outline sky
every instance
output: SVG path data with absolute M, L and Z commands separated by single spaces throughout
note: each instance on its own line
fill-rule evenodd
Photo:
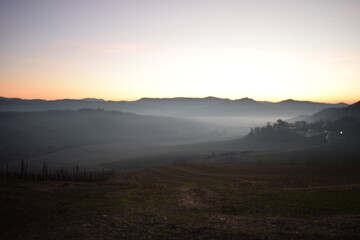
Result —
M 286 99 L 308 100 L 322 102 L 341 102 L 352 103 L 360 100 L 360 0 L 354 0 L 221 0 L 162 0 L 25 0 L 0 0 L 0 96 L 30 99 L 59 99 L 68 98 L 77 99 L 89 97 L 110 100 L 134 100 L 144 97 L 201 97 L 212 96 L 234 99 L 249 97 L 257 100 L 280 101 Z

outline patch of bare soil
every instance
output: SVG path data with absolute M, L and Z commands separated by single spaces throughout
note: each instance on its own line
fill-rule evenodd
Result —
M 186 208 L 205 208 L 206 206 L 206 204 L 190 189 L 186 187 L 182 187 L 178 190 L 180 190 L 179 202 L 180 206 L 182 206 Z
M 342 239 L 341 236 L 347 236 L 346 239 L 360 239 L 360 215 L 339 215 L 328 217 L 310 219 L 296 218 L 289 218 L 280 216 L 274 217 L 237 216 L 231 215 L 220 214 L 213 216 L 214 221 L 218 221 L 223 223 L 230 229 L 237 232 L 241 232 L 247 235 L 254 236 L 259 236 L 259 239 L 270 239 L 270 236 L 279 236 L 274 239 L 286 239 L 286 236 L 292 236 L 292 239 L 315 239 L 319 238 L 324 239 Z
M 360 184 L 341 184 L 343 185 L 339 185 L 321 186 L 315 186 L 309 185 L 306 187 L 300 187 L 282 188 L 285 190 L 301 190 L 310 191 L 327 190 L 351 190 L 360 189 Z

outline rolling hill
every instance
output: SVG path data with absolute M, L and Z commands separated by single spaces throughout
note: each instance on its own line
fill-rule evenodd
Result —
M 303 118 L 302 120 L 309 122 L 313 122 L 322 120 L 326 121 L 327 120 L 331 120 L 333 121 L 341 118 L 345 116 L 351 116 L 356 117 L 360 120 L 360 101 L 358 102 L 353 104 L 345 107 L 337 108 L 328 108 L 318 112 L 310 116 Z
M 148 142 L 165 141 L 169 142 L 184 141 L 189 141 L 193 142 L 209 138 L 214 134 L 213 129 L 209 125 L 199 122 L 188 120 L 165 117 L 143 116 L 135 114 L 113 111 L 109 111 L 89 109 L 81 110 L 57 110 L 37 112 L 4 112 L 0 113 L 0 145 L 1 161 L 8 161 L 36 156 L 76 147 L 102 143 L 117 142 L 129 143 L 136 142 Z
M 0 111 L 37 111 L 67 109 L 76 110 L 84 108 L 99 108 L 111 111 L 119 111 L 130 112 L 139 114 L 180 117 L 222 117 L 226 116 L 259 117 L 270 117 L 285 116 L 292 117 L 298 115 L 305 114 L 309 115 L 329 107 L 343 107 L 348 106 L 344 103 L 334 104 L 318 103 L 314 102 L 304 101 L 287 100 L 275 103 L 269 102 L 256 101 L 249 98 L 245 98 L 234 100 L 213 97 L 199 98 L 186 98 L 181 97 L 177 98 L 143 98 L 136 101 L 105 101 L 101 99 L 94 99 L 90 98 L 79 100 L 68 99 L 48 101 L 44 100 L 26 100 L 15 98 L 0 98 Z

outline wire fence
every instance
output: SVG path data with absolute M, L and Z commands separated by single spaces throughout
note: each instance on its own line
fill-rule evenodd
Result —
M 77 166 L 70 170 L 63 167 L 56 169 L 50 170 L 47 163 L 44 162 L 40 170 L 36 172 L 34 171 L 29 171 L 29 165 L 22 159 L 19 169 L 10 169 L 8 165 L 6 165 L 5 169 L 0 172 L 0 180 L 11 181 L 68 181 L 89 182 L 106 181 L 114 175 L 114 170 L 97 170 L 89 171 L 85 168 L 81 169 Z

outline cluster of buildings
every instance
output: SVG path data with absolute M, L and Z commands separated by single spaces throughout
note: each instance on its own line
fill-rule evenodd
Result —
M 320 130 L 302 129 L 298 129 L 295 127 L 288 127 L 289 130 L 299 135 L 303 136 L 307 138 L 317 137 L 318 136 L 322 136 L 324 137 L 326 142 L 329 143 L 337 142 L 346 140 L 346 136 L 343 131 L 338 131 Z

